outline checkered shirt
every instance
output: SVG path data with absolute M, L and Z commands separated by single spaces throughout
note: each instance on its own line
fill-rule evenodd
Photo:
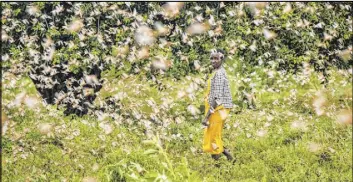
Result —
M 223 66 L 221 66 L 216 72 L 214 76 L 211 80 L 211 88 L 208 100 L 208 102 L 211 106 L 214 100 L 214 98 L 217 103 L 217 105 L 218 105 L 222 104 L 224 108 L 231 108 L 233 107 L 232 98 L 230 91 L 229 82 L 227 78 L 226 72 Z

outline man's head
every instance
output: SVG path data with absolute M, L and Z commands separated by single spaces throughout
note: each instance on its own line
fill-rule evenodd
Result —
M 212 51 L 210 56 L 210 60 L 213 67 L 215 69 L 219 68 L 222 64 L 225 58 L 225 53 L 224 51 L 220 49 L 215 49 L 217 50 Z

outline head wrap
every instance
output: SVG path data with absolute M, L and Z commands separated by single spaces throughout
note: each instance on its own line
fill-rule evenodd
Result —
M 216 56 L 221 58 L 222 62 L 224 60 L 225 56 L 224 51 L 220 49 L 215 49 L 217 50 L 212 50 L 211 53 L 210 58 L 211 56 L 211 58 Z

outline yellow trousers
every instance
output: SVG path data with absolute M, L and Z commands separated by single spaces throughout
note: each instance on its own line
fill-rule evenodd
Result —
M 226 109 L 221 106 L 220 106 L 216 108 L 214 113 L 210 115 L 209 120 L 209 125 L 204 131 L 203 147 L 203 151 L 212 154 L 219 154 L 223 152 L 224 150 L 222 138 L 222 132 L 224 124 L 224 122 L 228 115 L 230 111 L 230 109 Z M 206 106 L 206 109 L 210 108 Z

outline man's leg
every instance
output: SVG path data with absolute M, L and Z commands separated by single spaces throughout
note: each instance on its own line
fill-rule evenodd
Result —
M 215 160 L 220 160 L 218 159 L 222 156 L 219 154 L 211 154 L 211 157 Z

